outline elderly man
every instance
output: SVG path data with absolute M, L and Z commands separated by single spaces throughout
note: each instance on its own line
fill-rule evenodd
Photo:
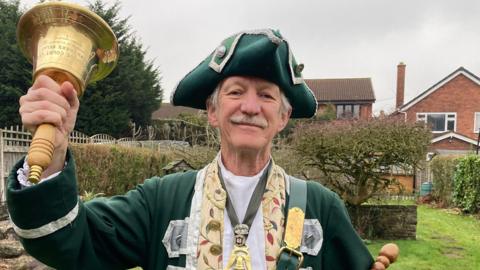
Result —
M 221 148 L 217 158 L 201 170 L 150 179 L 125 195 L 83 203 L 78 200 L 75 173 L 75 162 L 68 148 L 67 136 L 73 129 L 79 104 L 71 83 L 57 84 L 48 77 L 39 77 L 26 95 L 20 99 L 23 125 L 32 128 L 46 121 L 57 126 L 54 161 L 42 176 L 44 180 L 35 186 L 25 179 L 28 167 L 23 160 L 18 163 L 8 181 L 8 205 L 15 228 L 28 252 L 47 264 L 59 269 L 124 269 L 138 265 L 146 269 L 299 269 L 369 269 L 373 263 L 372 257 L 352 227 L 344 207 L 337 195 L 315 182 L 300 181 L 286 174 L 271 158 L 271 146 L 273 137 L 284 128 L 290 118 L 313 117 L 317 107 L 315 97 L 303 81 L 301 74 L 303 65 L 296 63 L 288 43 L 277 31 L 267 30 L 242 32 L 225 39 L 210 56 L 181 80 L 172 96 L 172 104 L 207 109 L 209 123 L 220 130 Z

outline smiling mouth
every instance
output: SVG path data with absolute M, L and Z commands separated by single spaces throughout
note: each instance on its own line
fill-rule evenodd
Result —
M 233 124 L 241 126 L 245 126 L 254 127 L 262 129 L 264 128 L 263 126 L 251 123 L 240 122 L 236 122 L 232 121 Z

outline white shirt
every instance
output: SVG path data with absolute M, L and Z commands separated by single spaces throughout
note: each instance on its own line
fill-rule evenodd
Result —
M 268 165 L 268 163 L 257 175 L 249 177 L 243 176 L 237 176 L 226 169 L 219 157 L 219 165 L 225 185 L 236 213 L 240 222 L 242 222 L 246 213 L 247 207 L 254 190 L 261 176 Z M 265 249 L 265 240 L 262 205 L 261 204 L 252 223 L 246 243 L 247 243 L 252 264 L 252 269 L 266 270 Z M 223 250 L 223 268 L 225 268 L 229 259 L 233 248 L 234 238 L 233 229 L 226 210 L 225 208 L 224 213 L 224 227 Z

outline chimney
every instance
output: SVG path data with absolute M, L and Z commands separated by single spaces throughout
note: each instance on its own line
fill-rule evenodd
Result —
M 406 65 L 402 62 L 400 62 L 397 66 L 397 81 L 396 100 L 396 109 L 399 109 L 404 103 L 405 82 L 405 73 Z

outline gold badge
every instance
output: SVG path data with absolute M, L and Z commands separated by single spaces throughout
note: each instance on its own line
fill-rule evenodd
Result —
M 297 249 L 301 244 L 303 229 L 305 214 L 300 208 L 296 207 L 289 209 L 287 223 L 285 233 L 285 242 L 288 247 L 293 249 Z
M 246 245 L 242 246 L 235 245 L 226 267 L 226 269 L 239 270 L 250 270 L 252 269 L 251 262 L 251 258 L 249 254 L 248 248 Z

